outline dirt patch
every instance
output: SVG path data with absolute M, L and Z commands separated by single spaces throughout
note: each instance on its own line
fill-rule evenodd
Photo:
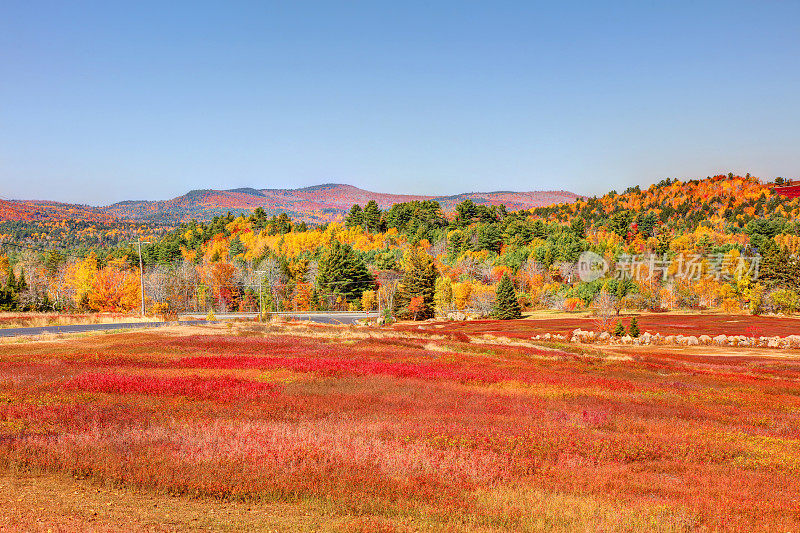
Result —
M 101 487 L 90 483 L 59 475 L 6 475 L 0 475 L 0 530 L 19 531 L 99 532 L 136 531 L 313 531 L 326 526 L 331 529 L 334 521 L 312 505 L 296 505 L 280 503 L 253 503 L 168 496 L 151 492 Z

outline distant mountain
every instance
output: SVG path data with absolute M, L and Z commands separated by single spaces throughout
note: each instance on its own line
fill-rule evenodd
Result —
M 243 188 L 227 190 L 195 190 L 170 200 L 158 201 L 125 201 L 102 207 L 80 206 L 50 202 L 0 201 L 0 220 L 41 220 L 44 216 L 59 219 L 74 213 L 72 218 L 113 219 L 168 224 L 173 224 L 193 219 L 207 220 L 219 214 L 251 212 L 260 207 L 270 214 L 285 212 L 294 218 L 314 222 L 330 221 L 344 214 L 356 203 L 363 205 L 374 199 L 381 208 L 385 209 L 396 203 L 418 200 L 437 200 L 445 211 L 451 211 L 460 202 L 470 199 L 477 204 L 493 205 L 504 204 L 510 211 L 575 201 L 579 196 L 571 192 L 561 191 L 512 192 L 508 191 L 466 193 L 450 196 L 435 196 L 376 193 L 345 184 L 323 184 L 299 189 L 265 189 Z
M 108 213 L 102 208 L 84 205 L 59 203 L 60 202 L 42 201 L 0 200 L 0 221 L 45 221 L 49 222 L 69 220 L 83 220 L 110 224 L 118 221 L 114 215 Z
M 466 193 L 452 196 L 409 195 L 380 193 L 364 190 L 347 184 L 324 184 L 300 189 L 254 189 L 250 188 L 226 190 L 196 190 L 171 200 L 152 202 L 122 202 L 103 208 L 104 212 L 124 219 L 172 223 L 196 219 L 207 219 L 219 214 L 249 212 L 259 207 L 271 214 L 285 212 L 294 218 L 315 222 L 328 221 L 346 213 L 356 203 L 363 206 L 370 200 L 375 200 L 383 210 L 394 204 L 417 200 L 435 200 L 440 202 L 445 212 L 454 209 L 455 205 L 469 198 L 475 203 L 491 205 L 505 204 L 511 211 L 575 201 L 579 196 L 567 191 Z

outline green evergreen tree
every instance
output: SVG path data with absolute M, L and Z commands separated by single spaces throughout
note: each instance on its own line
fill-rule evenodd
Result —
M 521 310 L 512 281 L 508 274 L 505 272 L 498 285 L 496 292 L 495 306 L 492 314 L 495 318 L 504 320 L 521 318 Z
M 625 334 L 625 330 L 624 326 L 621 322 L 617 322 L 615 327 L 613 331 L 614 336 L 619 337 L 623 336 Z
M 453 220 L 453 225 L 457 227 L 465 227 L 470 224 L 477 211 L 475 204 L 469 199 L 467 199 L 456 205 L 455 212 L 456 210 L 456 215 Z
M 291 232 L 292 227 L 291 218 L 285 213 L 281 213 L 280 215 L 274 216 L 270 219 L 269 224 L 271 228 L 270 234 L 286 234 Z
M 634 338 L 638 338 L 641 332 L 638 324 L 638 320 L 635 316 L 631 320 L 628 330 L 629 335 Z
M 422 249 L 418 248 L 408 252 L 405 259 L 405 269 L 403 278 L 395 294 L 393 311 L 395 315 L 404 318 L 414 318 L 418 321 L 434 317 L 434 306 L 435 284 L 438 274 L 432 257 Z M 413 305 L 412 298 L 422 298 L 419 309 L 412 309 Z
M 363 223 L 366 229 L 371 232 L 377 232 L 380 227 L 381 212 L 375 200 L 369 200 L 363 211 Z
M 345 220 L 345 225 L 348 227 L 352 227 L 359 226 L 364 224 L 364 216 L 362 208 L 359 204 L 354 204 L 350 210 Z
M 17 292 L 22 292 L 27 290 L 28 289 L 28 285 L 25 277 L 25 273 L 23 269 L 20 269 L 20 277 L 18 278 L 16 288 Z
M 480 224 L 478 227 L 478 242 L 477 244 L 478 250 L 488 250 L 497 253 L 499 253 L 503 243 L 503 234 L 500 225 L 496 223 L 491 223 L 489 224 Z
M 254 224 L 253 225 L 254 230 L 259 230 L 259 231 L 265 227 L 267 222 L 267 218 L 266 213 L 262 207 L 257 207 L 253 213 L 250 217 L 250 221 Z
M 759 281 L 763 282 L 768 290 L 776 288 L 786 288 L 795 290 L 800 288 L 800 260 L 796 257 L 792 256 L 787 248 L 778 246 L 771 241 L 767 241 L 769 243 L 762 252 L 762 260 L 760 266 Z
M 243 244 L 240 239 L 239 235 L 237 234 L 230 240 L 229 249 L 229 257 L 232 259 L 241 254 L 245 252 L 245 248 Z
M 350 246 L 334 240 L 319 262 L 319 268 L 316 280 L 317 288 L 322 294 L 339 295 L 348 300 L 360 299 L 364 291 L 369 289 L 374 283 L 363 260 L 357 252 Z
M 571 229 L 577 238 L 581 239 L 585 238 L 586 234 L 586 221 L 580 217 L 576 217 L 571 223 Z
M 13 311 L 18 309 L 19 305 L 19 284 L 14 272 L 13 268 L 9 268 L 9 271 L 5 286 L 0 291 L 0 310 L 5 311 Z
M 614 213 L 607 223 L 608 230 L 618 234 L 623 240 L 627 238 L 631 223 L 633 222 L 633 213 L 629 211 L 620 211 L 615 213 Z
M 452 230 L 447 237 L 447 243 L 446 247 L 447 251 L 447 260 L 452 264 L 465 249 L 465 239 L 462 230 Z

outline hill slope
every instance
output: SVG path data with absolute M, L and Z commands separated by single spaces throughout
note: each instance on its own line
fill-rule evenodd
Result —
M 115 216 L 107 212 L 102 208 L 76 204 L 69 204 L 47 201 L 0 200 L 0 221 L 26 221 L 30 222 L 41 221 L 49 221 L 82 220 L 91 222 L 110 223 L 117 221 Z
M 154 222 L 175 223 L 192 219 L 204 220 L 228 212 L 248 212 L 260 207 L 270 214 L 285 212 L 294 218 L 315 222 L 331 220 L 344 213 L 355 203 L 363 205 L 374 199 L 384 209 L 396 203 L 418 200 L 438 200 L 446 211 L 468 198 L 478 204 L 496 205 L 503 203 L 511 210 L 525 209 L 575 201 L 580 196 L 566 191 L 467 193 L 444 197 L 378 193 L 343 184 L 324 184 L 300 189 L 262 189 L 196 190 L 179 197 L 164 201 L 132 201 L 122 202 L 98 209 L 120 219 Z

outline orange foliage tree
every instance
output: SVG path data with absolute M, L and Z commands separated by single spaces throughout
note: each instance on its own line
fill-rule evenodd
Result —
M 129 312 L 137 306 L 140 300 L 140 282 L 136 273 L 126 268 L 124 259 L 119 259 L 110 262 L 107 266 L 96 272 L 91 282 L 88 298 L 89 307 L 94 310 L 104 312 Z

